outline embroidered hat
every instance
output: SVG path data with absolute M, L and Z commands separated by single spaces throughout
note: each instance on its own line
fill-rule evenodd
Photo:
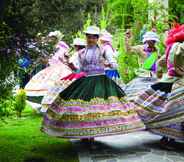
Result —
M 159 42 L 159 37 L 155 32 L 149 31 L 150 32 L 146 32 L 143 36 L 143 43 L 147 42 L 145 41 L 150 41 L 150 40 L 154 41 Z
M 99 39 L 104 41 L 111 42 L 112 42 L 112 37 L 113 37 L 110 33 L 105 30 L 103 30 L 102 32 L 101 30 L 100 38 Z
M 59 31 L 53 31 L 55 32 L 50 32 L 48 35 L 48 37 L 55 37 L 60 40 L 65 36 Z
M 170 30 L 168 33 L 168 35 L 166 41 L 166 45 L 172 44 L 176 42 L 183 42 L 184 40 L 184 24 L 182 25 L 178 25 Z
M 84 31 L 85 34 L 98 35 L 100 35 L 100 29 L 96 26 L 89 26 L 86 31 Z
M 76 38 L 73 40 L 73 44 L 71 45 L 76 46 L 74 45 L 79 46 L 86 46 L 87 44 L 85 40 L 80 38 Z

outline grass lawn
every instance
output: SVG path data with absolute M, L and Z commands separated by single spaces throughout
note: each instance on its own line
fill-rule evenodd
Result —
M 12 116 L 6 119 L 7 124 L 0 122 L 0 162 L 78 162 L 78 157 L 76 152 L 72 148 L 72 144 L 67 140 L 59 138 L 50 137 L 40 132 L 40 127 L 42 119 L 41 115 L 37 115 L 30 110 L 30 108 L 26 108 L 21 119 L 17 119 L 16 117 Z

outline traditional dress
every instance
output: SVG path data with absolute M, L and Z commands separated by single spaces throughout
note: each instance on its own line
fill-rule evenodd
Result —
M 125 86 L 123 89 L 125 91 L 126 95 L 126 99 L 132 101 L 137 97 L 135 96 L 137 96 L 147 89 L 151 87 L 150 86 L 156 82 L 157 80 L 157 79 L 153 77 L 149 77 L 149 73 L 147 77 L 146 78 L 146 74 L 145 77 L 141 76 L 139 76 L 134 79 L 127 84 Z
M 106 55 L 104 59 L 102 52 L 98 46 L 94 46 L 92 47 L 88 47 L 81 51 L 78 58 L 80 63 L 80 70 L 86 73 L 87 77 L 80 78 L 74 82 L 62 92 L 60 94 L 56 99 L 49 107 L 45 116 L 42 127 L 42 131 L 50 135 L 59 137 L 70 138 L 89 138 L 99 136 L 103 136 L 110 135 L 127 133 L 144 129 L 144 125 L 139 118 L 137 114 L 131 105 L 131 103 L 126 103 L 123 98 L 124 97 L 124 93 L 118 85 L 112 80 L 105 75 L 104 61 L 108 59 L 108 63 L 113 67 L 116 67 L 115 63 L 111 60 L 111 56 Z
M 65 57 L 68 57 L 68 53 L 69 47 L 65 42 L 61 41 L 60 40 L 56 46 L 56 49 L 54 54 L 51 58 L 50 60 L 49 58 L 49 65 L 54 65 L 58 64 L 62 62 L 62 63 L 66 62 L 67 58 Z
M 134 46 L 130 46 L 129 44 L 129 40 L 126 40 L 126 44 L 127 50 L 133 53 L 139 54 L 141 57 L 140 61 L 141 66 L 136 72 L 136 73 L 138 77 L 133 80 L 129 83 L 127 85 L 124 89 L 124 90 L 127 95 L 127 99 L 130 100 L 134 100 L 136 96 L 138 96 L 140 93 L 141 92 L 147 89 L 158 80 L 157 79 L 155 76 L 156 68 L 156 62 L 159 54 L 159 50 L 157 48 L 157 51 L 153 52 L 149 48 L 147 44 Z M 157 42 L 159 41 L 157 34 L 153 32 L 147 32 L 143 37 L 143 43 L 144 43 L 149 40 L 151 40 Z
M 120 76 L 118 72 L 117 67 L 114 67 L 114 69 L 112 68 L 106 68 L 105 71 L 106 76 L 107 76 L 112 79 L 116 81 L 121 78 L 120 77 Z M 116 60 L 115 59 L 116 55 L 115 57 L 115 51 L 112 46 L 111 44 L 107 43 L 106 43 L 102 45 L 102 48 L 104 55 L 108 54 L 106 55 L 111 55 L 112 59 Z
M 174 110 L 174 113 L 176 113 L 175 109 L 179 110 L 183 110 L 184 108 L 184 80 L 180 80 L 176 82 L 174 86 L 171 94 L 168 98 L 168 101 L 165 106 L 167 110 Z M 150 129 L 151 132 L 156 134 L 159 135 L 167 137 L 178 140 L 184 140 L 184 119 L 183 122 L 172 124 L 168 124 L 168 125 L 164 127 L 160 127 L 152 129 Z M 172 115 L 172 112 L 169 113 Z
M 183 100 L 182 98 L 175 99 L 168 102 L 169 95 L 167 94 L 171 91 L 172 87 L 172 83 L 159 83 L 152 85 L 150 89 L 148 89 L 137 98 L 134 102 L 136 106 L 135 108 L 137 111 L 140 117 L 146 126 L 147 130 L 151 131 L 151 132 L 159 135 L 177 139 L 184 139 L 182 130 L 183 132 L 182 123 L 180 122 L 184 121 L 184 117 Z
M 73 71 L 68 74 L 70 75 L 60 75 L 60 78 L 55 80 L 54 85 L 50 87 L 47 93 L 47 95 L 45 95 L 42 101 L 42 110 L 44 110 L 46 111 L 49 106 L 50 105 L 51 105 L 61 92 L 67 87 L 74 81 L 80 78 L 87 75 L 83 72 Z M 69 64 L 73 64 L 76 69 L 79 69 L 80 64 L 78 60 L 78 54 L 80 50 L 78 51 L 76 51 L 69 59 L 68 57 L 69 63 Z M 86 44 L 85 40 L 79 38 L 75 38 L 73 44 L 71 45 L 76 46 L 80 46 L 80 48 L 85 48 Z M 66 61 L 65 59 L 61 59 Z M 63 69 L 65 68 L 62 69 L 65 71 L 67 71 Z
M 69 84 L 67 83 L 61 82 L 60 79 L 72 73 L 72 71 L 69 67 L 64 64 L 65 60 L 65 55 L 67 52 L 69 48 L 67 44 L 64 42 L 60 41 L 57 45 L 57 48 L 56 52 L 49 61 L 49 66 L 39 72 L 34 76 L 32 78 L 25 87 L 26 93 L 28 97 L 28 101 L 32 101 L 30 102 L 41 104 L 41 102 L 44 96 L 46 97 L 44 100 L 44 104 L 49 103 L 51 102 L 51 98 L 54 98 L 56 94 L 57 93 L 58 93 L 65 88 Z
M 72 81 L 80 78 L 81 77 L 85 76 L 87 75 L 83 72 L 80 72 L 80 63 L 78 58 L 79 56 L 80 51 L 86 47 L 86 41 L 83 39 L 79 38 L 75 38 L 72 45 L 75 47 L 75 51 L 73 55 L 70 57 L 68 63 L 69 61 L 69 65 L 72 65 L 74 69 L 72 74 L 66 77 L 65 77 L 61 79 L 68 81 L 66 80 Z
M 175 119 L 180 118 L 180 117 L 183 112 L 184 108 L 184 80 L 180 78 L 182 77 L 182 75 L 178 75 L 178 67 L 182 69 L 184 68 L 184 59 L 183 61 L 184 55 L 184 43 L 174 43 L 177 42 L 183 42 L 184 40 L 184 24 L 183 26 L 171 30 L 169 35 L 167 39 L 167 44 L 166 57 L 162 59 L 166 59 L 168 71 L 167 75 L 160 81 L 165 82 L 165 84 L 173 84 L 172 92 L 168 98 L 168 102 L 167 102 L 163 105 L 164 109 L 165 109 L 169 110 L 167 114 L 165 114 L 165 118 L 173 118 L 173 116 L 177 115 Z M 182 117 L 180 121 L 173 124 L 168 123 L 165 127 L 157 126 L 150 127 L 150 131 L 156 134 L 178 140 L 184 140 L 184 118 L 183 119 Z M 179 57 L 176 55 L 180 55 Z
M 110 59 L 114 59 L 114 62 L 116 57 L 116 52 L 112 45 L 112 35 L 108 32 L 105 30 L 104 29 L 101 33 L 101 35 L 99 39 L 100 39 L 101 42 L 102 40 L 101 45 L 102 52 L 105 56 L 106 55 L 113 57 Z M 120 78 L 120 76 L 117 70 L 117 67 L 112 68 L 108 67 L 105 70 L 105 72 L 106 76 L 107 76 L 112 79 L 116 81 Z
M 61 78 L 66 76 L 73 72 L 71 70 L 71 69 L 65 65 L 61 63 L 59 64 L 53 65 L 48 67 L 43 70 L 42 70 L 34 76 L 33 77 L 28 83 L 25 88 L 27 96 L 28 96 L 28 100 L 33 102 L 40 103 L 41 103 L 42 99 L 47 93 L 50 88 L 54 86 L 55 86 L 55 82 L 59 82 Z M 64 86 L 63 84 L 62 86 Z

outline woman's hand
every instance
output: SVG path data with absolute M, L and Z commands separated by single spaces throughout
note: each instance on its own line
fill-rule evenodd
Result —
M 125 33 L 125 38 L 128 39 L 132 38 L 131 30 L 129 29 L 127 29 Z
M 163 72 L 161 71 L 157 71 L 156 74 L 157 78 L 160 78 L 158 79 L 162 78 L 163 74 Z
M 176 66 L 175 65 L 175 70 L 176 74 L 182 77 L 184 76 L 184 67 Z
M 125 47 L 127 52 L 130 51 L 131 51 L 130 39 L 132 38 L 131 30 L 129 29 L 127 29 L 125 33 Z
M 106 67 L 110 67 L 111 69 L 111 64 L 107 63 L 104 63 L 105 68 Z

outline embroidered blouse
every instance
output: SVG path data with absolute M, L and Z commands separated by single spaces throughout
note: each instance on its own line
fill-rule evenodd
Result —
M 117 62 L 115 58 L 116 58 L 116 54 L 115 56 L 116 53 L 114 49 L 110 43 L 106 43 L 101 46 L 102 52 L 106 57 L 110 57 L 108 56 L 112 57 L 109 59 L 112 60 L 111 62 L 114 66 L 110 68 L 109 67 L 105 69 L 117 69 Z M 106 65 L 108 63 L 108 59 L 107 61 Z
M 80 71 L 86 72 L 88 75 L 103 74 L 105 73 L 105 61 L 107 61 L 113 69 L 117 67 L 117 65 L 111 53 L 106 53 L 104 54 L 102 50 L 99 46 L 94 46 L 92 47 L 86 47 L 86 48 L 79 51 L 78 58 L 79 65 Z

